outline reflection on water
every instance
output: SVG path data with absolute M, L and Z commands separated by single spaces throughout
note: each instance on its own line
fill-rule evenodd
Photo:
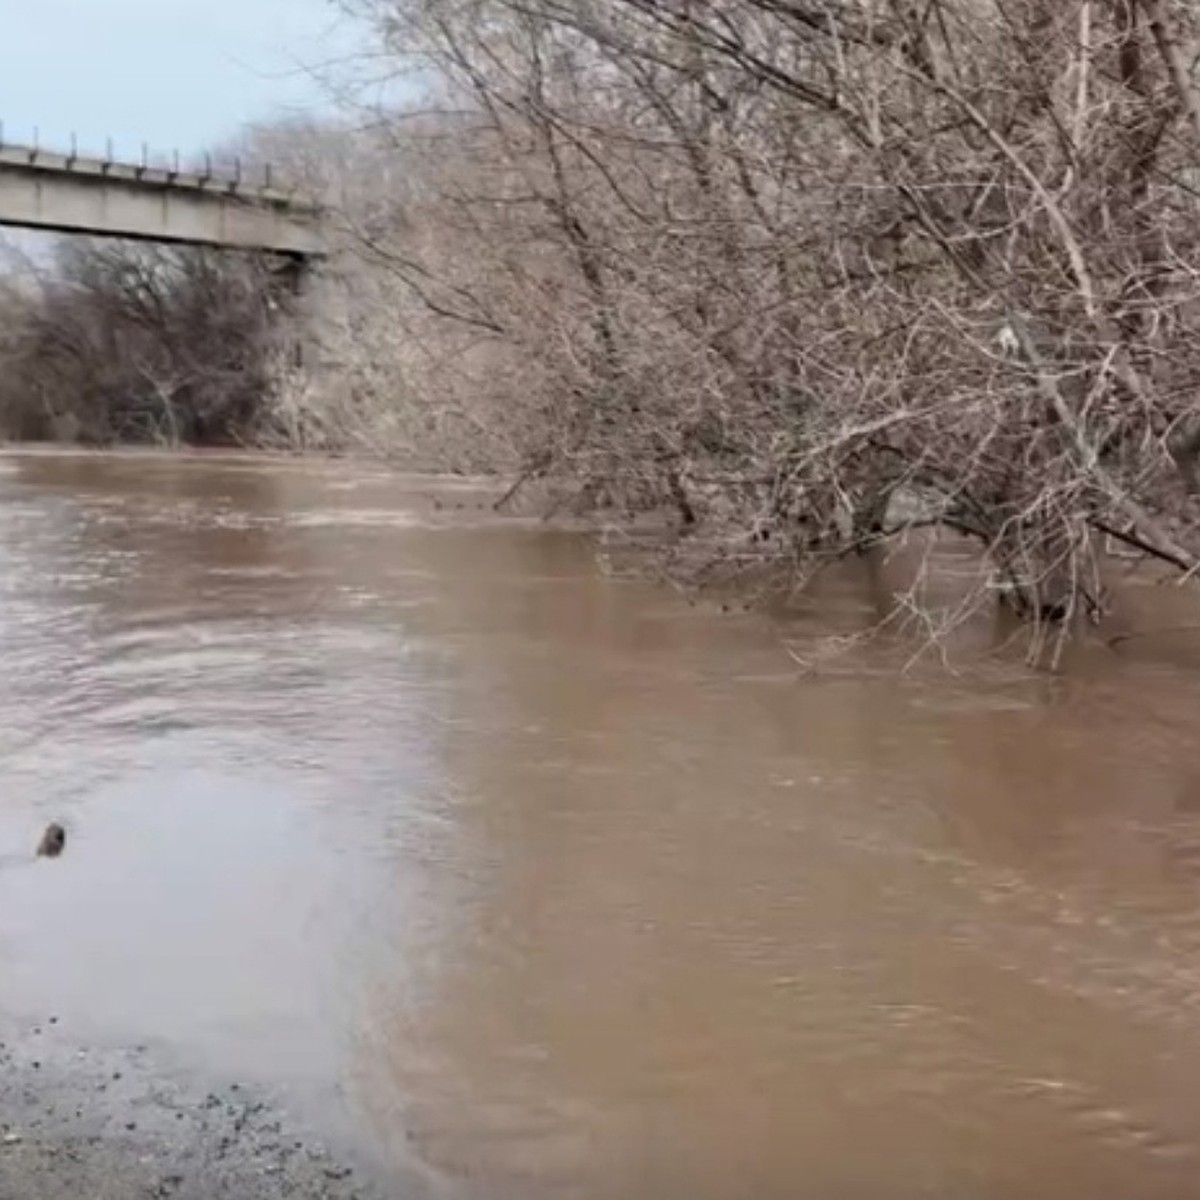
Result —
M 1094 657 L 1061 679 L 892 673 L 870 647 L 810 678 L 796 675 L 774 622 L 695 608 L 661 589 L 604 578 L 577 537 L 487 520 L 473 490 L 337 467 L 198 458 L 19 456 L 0 464 L 0 1011 L 59 1015 L 89 1037 L 156 1042 L 187 1065 L 270 1082 L 352 1126 L 380 1161 L 401 1172 L 417 1163 L 451 1197 L 723 1198 L 728 1197 L 1191 1197 L 1200 1160 L 1200 770 L 1193 763 L 1200 671 L 1165 652 Z M 823 620 L 870 619 L 871 602 L 847 585 L 825 593 Z M 69 824 L 68 855 L 51 865 L 26 856 L 49 818 Z

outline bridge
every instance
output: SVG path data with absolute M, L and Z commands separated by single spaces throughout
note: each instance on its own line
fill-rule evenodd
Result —
M 190 171 L 90 157 L 51 152 L 35 147 L 0 144 L 0 226 L 188 245 L 263 251 L 285 256 L 301 265 L 326 253 L 317 205 L 270 185 L 269 170 L 260 186 L 237 178 L 216 178 L 209 168 Z

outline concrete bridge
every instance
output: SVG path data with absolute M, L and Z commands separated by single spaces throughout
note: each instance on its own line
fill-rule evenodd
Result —
M 34 147 L 0 145 L 0 226 L 4 226 L 179 244 L 263 251 L 286 256 L 300 264 L 325 254 L 318 206 L 271 186 L 268 177 L 260 187 L 235 178 L 215 178 L 208 169 L 197 172 L 51 152 Z

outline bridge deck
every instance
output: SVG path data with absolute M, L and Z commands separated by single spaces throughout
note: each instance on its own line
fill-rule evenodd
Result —
M 319 257 L 325 253 L 317 206 L 283 190 L 189 172 L 55 153 L 27 147 L 0 146 L 0 225 L 164 242 L 269 251 L 301 258 Z

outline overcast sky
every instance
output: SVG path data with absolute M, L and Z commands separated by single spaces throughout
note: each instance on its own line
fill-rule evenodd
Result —
M 143 141 L 162 154 L 176 147 L 186 156 L 230 140 L 246 123 L 330 107 L 323 88 L 305 68 L 318 67 L 349 52 L 354 32 L 337 16 L 329 0 L 0 0 L 0 113 L 6 142 L 29 142 L 37 125 L 43 147 L 65 147 L 73 130 L 79 134 L 80 149 L 102 150 L 111 135 L 119 156 L 135 158 Z

